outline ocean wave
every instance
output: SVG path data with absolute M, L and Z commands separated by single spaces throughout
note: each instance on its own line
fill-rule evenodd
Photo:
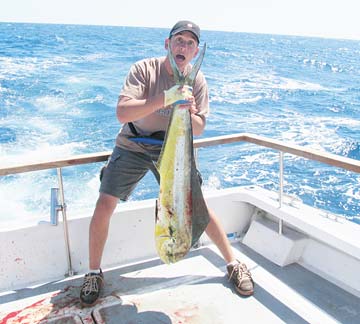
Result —
M 81 76 L 82 77 L 78 76 L 70 76 L 65 80 L 69 83 L 74 83 L 81 84 L 88 81 L 89 80 L 85 77 Z
M 16 141 L 16 134 L 14 130 L 8 127 L 1 127 L 0 125 L 0 144 L 3 143 L 7 143 L 11 142 L 12 143 Z
M 65 43 L 65 39 L 63 37 L 56 35 L 55 34 L 55 38 L 58 43 L 64 44 Z
M 219 103 L 226 102 L 234 104 L 250 103 L 254 103 L 264 99 L 268 99 L 276 102 L 280 97 L 278 90 L 287 91 L 310 91 L 314 92 L 325 91 L 329 91 L 330 89 L 317 83 L 310 82 L 272 75 L 255 74 L 249 77 L 239 78 L 233 80 L 229 80 L 221 85 L 210 89 L 211 100 Z
M 352 140 L 345 140 L 342 144 L 340 148 L 339 146 L 336 150 L 336 154 L 337 154 L 348 157 L 353 159 L 360 160 L 360 143 L 356 141 Z
M 5 57 L 0 57 L 0 79 L 11 80 L 18 79 L 16 78 L 23 79 L 26 77 L 30 77 L 35 74 L 37 74 L 44 70 L 52 68 L 69 64 L 69 60 L 63 57 L 57 56 L 48 59 L 40 59 L 32 57 L 19 58 Z
M 55 159 L 61 159 L 76 154 L 85 148 L 86 144 L 82 142 L 67 143 L 62 145 L 56 144 L 51 144 L 48 142 L 38 142 L 36 143 L 29 143 L 29 146 L 25 148 L 19 146 L 19 149 L 14 149 L 8 148 L 8 152 L 6 152 L 6 146 L 2 146 L 3 150 L 3 156 L 0 164 L 2 167 L 11 166 L 15 164 L 19 164 L 21 160 L 21 164 L 32 163 L 36 163 L 50 160 Z
M 113 55 L 107 53 L 100 52 L 91 54 L 81 55 L 65 56 L 55 55 L 50 58 L 42 58 L 42 59 L 34 57 L 8 57 L 0 56 L 0 79 L 6 80 L 23 79 L 27 77 L 32 77 L 33 75 L 40 74 L 45 70 L 61 67 L 65 67 L 72 64 L 96 62 L 105 59 L 110 59 Z M 84 77 L 80 77 L 72 76 L 72 80 L 70 76 L 70 81 L 75 82 L 80 80 L 84 80 Z
M 35 99 L 35 103 L 34 103 L 36 107 L 41 108 L 42 111 L 53 111 L 62 110 L 66 107 L 67 103 L 65 98 L 63 96 L 55 95 L 56 96 L 52 95 L 48 94 L 50 95 L 40 96 L 36 98 Z
M 314 59 L 304 59 L 303 62 L 306 65 L 310 65 L 318 68 L 322 70 L 329 71 L 336 73 L 339 72 L 343 72 L 343 68 L 334 64 L 332 64 Z
M 296 90 L 315 91 L 325 91 L 329 90 L 329 89 L 317 83 L 315 83 L 299 80 L 282 77 L 278 77 L 280 78 L 277 78 L 273 86 L 273 88 L 277 89 L 288 90 Z
M 95 53 L 87 54 L 83 56 L 81 56 L 81 61 L 90 62 L 98 61 L 106 58 L 107 59 L 112 58 L 114 55 L 104 52 L 99 52 Z
M 80 99 L 78 102 L 80 104 L 89 104 L 100 103 L 104 103 L 104 96 L 100 94 L 97 94 L 95 97 L 89 98 Z
M 32 74 L 36 70 L 37 60 L 36 58 L 27 58 L 23 59 L 7 57 L 0 57 L 0 79 L 11 80 L 15 76 L 20 76 L 23 78 Z

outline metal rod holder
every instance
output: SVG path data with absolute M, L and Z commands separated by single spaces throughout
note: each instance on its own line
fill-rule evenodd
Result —
M 51 188 L 50 208 L 50 224 L 54 226 L 57 226 L 58 224 L 58 214 L 61 209 L 62 211 L 63 206 L 59 203 L 59 189 L 57 188 Z

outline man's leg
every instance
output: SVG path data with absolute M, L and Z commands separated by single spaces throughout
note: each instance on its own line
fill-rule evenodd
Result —
M 250 273 L 245 264 L 240 262 L 236 260 L 230 244 L 227 237 L 222 225 L 217 217 L 213 211 L 209 209 L 210 220 L 205 232 L 214 243 L 220 251 L 224 258 L 227 264 L 227 268 L 229 279 L 234 285 L 239 294 L 246 296 L 253 295 L 254 283 Z
M 100 292 L 104 281 L 102 272 L 100 268 L 101 260 L 105 244 L 107 239 L 110 220 L 119 198 L 101 192 L 97 201 L 93 216 L 90 223 L 89 234 L 89 273 L 85 275 L 84 282 L 81 289 L 80 296 L 81 304 L 86 307 L 94 305 L 97 301 L 100 295 Z
M 84 282 L 80 294 L 80 300 L 83 306 L 91 306 L 95 304 L 99 297 L 103 282 L 103 274 L 101 270 L 101 260 L 108 234 L 110 219 L 119 200 L 126 201 L 138 182 L 142 179 L 149 169 L 153 164 L 151 159 L 143 154 L 120 149 L 115 147 L 111 156 L 105 169 L 102 169 L 102 173 L 99 197 L 97 201 L 93 216 L 90 223 L 89 236 L 89 273 L 85 275 Z
M 99 269 L 101 264 L 101 260 L 105 244 L 107 239 L 110 219 L 117 204 L 119 199 L 118 198 L 104 193 L 100 193 L 94 212 L 93 216 L 91 220 L 89 232 L 89 263 L 90 271 L 93 270 Z
M 205 231 L 206 233 L 213 242 L 218 248 L 223 256 L 227 264 L 235 260 L 235 258 L 230 244 L 222 225 L 217 217 L 214 212 L 210 209 L 208 209 L 209 213 L 210 219 L 209 223 Z

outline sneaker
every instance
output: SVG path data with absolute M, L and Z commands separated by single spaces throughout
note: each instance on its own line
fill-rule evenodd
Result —
M 101 289 L 103 285 L 104 281 L 104 277 L 102 272 L 100 269 L 100 273 L 89 273 L 85 275 L 84 282 L 81 288 L 80 295 L 80 300 L 82 305 L 86 307 L 90 307 L 94 305 L 97 301 L 100 295 Z
M 234 265 L 228 265 L 227 268 L 228 273 L 229 281 L 232 281 L 235 287 L 235 288 L 239 294 L 245 296 L 249 296 L 253 294 L 254 290 L 254 283 L 250 272 L 247 268 L 245 264 L 238 261 L 238 263 Z

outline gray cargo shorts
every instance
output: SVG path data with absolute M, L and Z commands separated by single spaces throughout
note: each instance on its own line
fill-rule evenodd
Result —
M 126 150 L 115 146 L 106 166 L 103 171 L 100 188 L 100 193 L 106 193 L 119 198 L 121 200 L 126 201 L 135 188 L 137 184 L 146 174 L 151 169 L 159 184 L 160 179 L 159 174 L 155 166 L 157 160 L 161 150 L 152 154 L 147 154 Z
M 147 154 L 143 153 L 126 150 L 115 146 L 106 166 L 102 172 L 101 183 L 99 191 L 119 198 L 121 200 L 126 201 L 133 191 L 138 183 L 146 174 L 150 170 L 154 175 L 158 183 L 160 183 L 160 176 L 155 165 L 160 155 L 160 149 L 157 151 L 152 151 Z M 199 171 L 197 171 L 201 185 L 202 181 Z

